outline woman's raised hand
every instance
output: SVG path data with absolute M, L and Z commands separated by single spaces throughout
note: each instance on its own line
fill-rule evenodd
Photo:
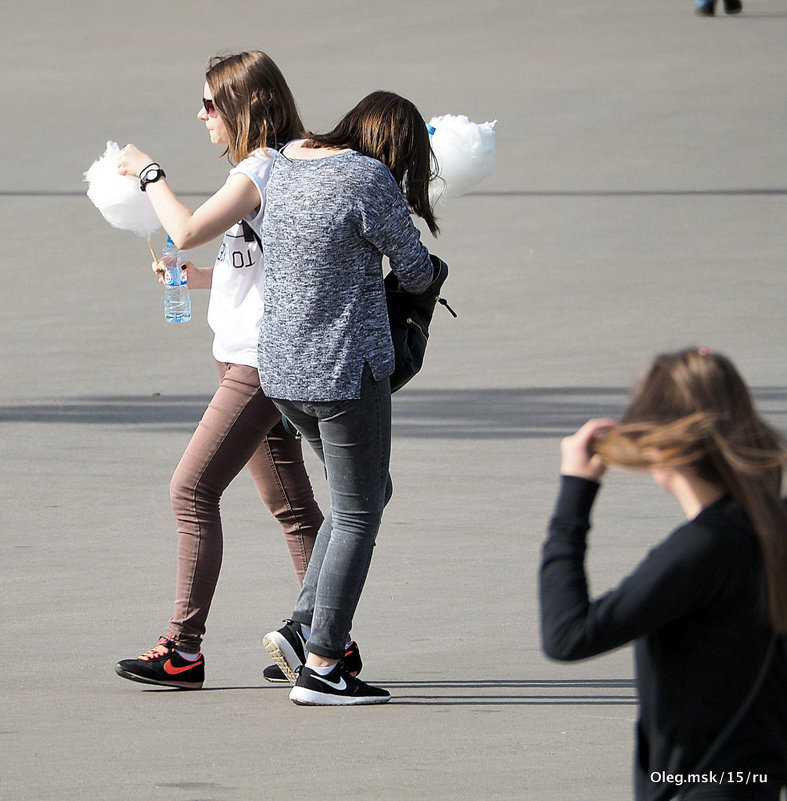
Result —
M 586 423 L 574 434 L 564 438 L 561 442 L 561 474 L 580 477 L 596 481 L 600 480 L 606 469 L 600 457 L 592 451 L 593 440 L 601 433 L 608 431 L 617 425 L 613 419 L 592 419 Z
M 132 144 L 126 144 L 120 151 L 118 162 L 118 172 L 122 175 L 131 175 L 138 178 L 141 170 L 153 163 L 153 159 Z

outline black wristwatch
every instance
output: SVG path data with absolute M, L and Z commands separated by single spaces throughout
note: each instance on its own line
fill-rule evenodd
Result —
M 151 163 L 140 172 L 140 188 L 142 192 L 146 191 L 146 185 L 157 181 L 161 178 L 166 177 L 165 173 L 158 163 Z

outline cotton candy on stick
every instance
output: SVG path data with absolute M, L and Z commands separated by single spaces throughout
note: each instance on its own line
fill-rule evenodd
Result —
M 495 163 L 495 136 L 494 127 L 497 121 L 487 122 L 481 124 L 473 123 L 465 115 L 444 115 L 432 117 L 429 124 L 432 148 L 438 164 L 438 177 L 431 182 L 430 191 L 433 202 L 442 201 L 467 193 L 494 171 Z
M 88 183 L 87 196 L 105 218 L 113 227 L 132 231 L 139 236 L 146 237 L 153 259 L 158 259 L 150 241 L 150 235 L 161 226 L 147 194 L 140 191 L 139 180 L 131 176 L 123 176 L 118 173 L 118 165 L 120 149 L 116 142 L 108 141 L 104 154 L 97 159 L 84 174 L 84 180 Z

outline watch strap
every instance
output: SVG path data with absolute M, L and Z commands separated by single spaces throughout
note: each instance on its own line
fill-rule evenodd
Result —
M 140 189 L 144 192 L 148 183 L 153 183 L 166 176 L 165 172 L 157 162 L 152 162 L 145 167 L 140 173 Z M 154 173 L 149 178 L 148 173 Z

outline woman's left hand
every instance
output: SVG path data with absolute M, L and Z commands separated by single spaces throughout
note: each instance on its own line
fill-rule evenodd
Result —
M 139 177 L 140 171 L 152 163 L 153 159 L 132 144 L 128 144 L 120 150 L 118 162 L 118 172 L 122 175 L 131 175 L 135 177 Z
M 576 433 L 563 439 L 561 443 L 561 474 L 565 475 L 576 476 L 590 480 L 599 481 L 605 472 L 606 468 L 598 455 L 593 452 L 592 445 L 594 438 L 603 431 L 607 431 L 617 426 L 616 421 L 609 419 L 593 419 L 584 424 Z

